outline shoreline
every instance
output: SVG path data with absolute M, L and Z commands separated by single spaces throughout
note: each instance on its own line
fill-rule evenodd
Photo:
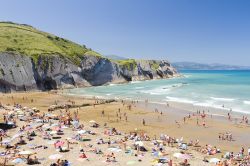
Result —
M 167 101 L 166 99 L 166 102 L 148 101 L 149 103 L 159 105 L 167 105 L 167 103 L 172 104 L 181 110 L 192 113 L 197 111 L 198 110 L 203 110 L 210 111 L 207 113 L 212 113 L 213 116 L 219 116 L 227 117 L 227 112 L 238 117 L 236 118 L 240 118 L 243 116 L 248 116 L 250 115 L 250 111 L 249 113 L 242 111 L 236 111 L 232 110 L 229 108 L 225 108 L 221 107 L 221 108 L 211 106 L 203 105 L 198 105 L 191 103 L 182 102 L 176 101 Z M 127 98 L 109 97 L 100 96 L 90 95 L 83 95 L 85 94 L 80 95 L 66 92 L 64 92 L 71 89 L 66 89 L 68 90 L 61 90 L 57 92 L 59 92 L 63 95 L 83 97 L 83 98 L 92 99 L 94 98 L 102 100 L 117 100 L 134 101 L 145 102 L 145 100 L 138 100 L 130 98 L 129 99 Z M 109 86 L 111 85 L 106 85 Z M 69 94 L 66 94 L 67 93 Z
M 125 101 L 125 106 L 119 101 L 112 103 L 108 103 L 94 106 L 95 100 L 81 96 L 69 96 L 59 91 L 51 93 L 39 92 L 4 94 L 0 95 L 0 97 L 2 104 L 8 104 L 19 103 L 30 108 L 37 107 L 42 113 L 48 111 L 49 106 L 54 105 L 56 101 L 57 105 L 69 104 L 73 101 L 78 105 L 85 103 L 92 103 L 92 105 L 80 108 L 73 108 L 68 110 L 73 111 L 79 110 L 79 117 L 82 122 L 89 122 L 90 120 L 94 120 L 100 124 L 101 126 L 107 123 L 109 127 L 114 127 L 124 133 L 134 132 L 136 128 L 140 132 L 146 133 L 152 138 L 161 134 L 166 134 L 179 139 L 183 137 L 186 142 L 199 140 L 201 146 L 209 145 L 218 147 L 222 153 L 219 153 L 213 156 L 199 153 L 201 159 L 205 157 L 207 158 L 216 157 L 220 158 L 221 155 L 228 151 L 231 151 L 237 153 L 243 145 L 246 150 L 250 144 L 249 135 L 250 131 L 250 127 L 239 124 L 235 125 L 233 121 L 229 121 L 224 117 L 210 116 L 208 115 L 206 119 L 206 126 L 202 127 L 202 121 L 199 115 L 192 116 L 187 119 L 187 115 L 192 112 L 187 112 L 188 107 L 184 107 L 175 103 L 170 103 L 170 106 L 141 102 L 133 104 L 130 111 L 127 106 L 131 105 L 131 101 Z M 234 141 L 223 141 L 218 139 L 218 134 L 229 132 L 233 134 Z M 128 118 L 127 122 L 123 117 L 120 121 L 116 114 L 120 108 L 122 113 L 126 113 Z M 103 109 L 105 112 L 105 116 L 100 116 Z M 60 113 L 61 109 L 55 111 L 56 115 Z M 142 125 L 142 120 L 145 119 L 146 125 Z M 195 124 L 198 117 L 199 119 L 199 125 Z M 186 117 L 186 122 L 182 122 L 184 117 Z M 158 112 L 153 111 L 157 108 Z M 35 101 L 30 102 L 32 98 Z M 189 149 L 192 151 L 195 149 L 191 148 Z M 161 110 L 164 114 L 160 114 Z M 100 99 L 96 101 L 102 101 Z

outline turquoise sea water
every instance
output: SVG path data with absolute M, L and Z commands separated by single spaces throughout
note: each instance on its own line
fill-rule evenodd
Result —
M 138 100 L 143 100 L 148 99 L 154 102 L 165 103 L 169 101 L 188 103 L 199 106 L 209 106 L 213 107 L 220 108 L 224 105 L 224 109 L 231 109 L 234 111 L 248 113 L 250 114 L 250 71 L 197 71 L 188 70 L 184 71 L 180 71 L 184 77 L 162 80 L 138 81 L 133 82 L 126 84 L 113 84 L 106 86 L 72 89 L 68 92 L 73 95 L 94 96 L 105 98 L 133 99 Z

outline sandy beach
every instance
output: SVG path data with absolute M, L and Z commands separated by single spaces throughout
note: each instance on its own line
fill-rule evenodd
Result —
M 40 110 L 39 114 L 47 113 L 49 108 L 53 105 L 63 105 L 67 104 L 77 106 L 67 110 L 71 113 L 78 112 L 78 117 L 81 123 L 85 126 L 84 130 L 89 130 L 98 134 L 94 135 L 88 135 L 87 138 L 92 140 L 90 142 L 74 144 L 71 147 L 70 152 L 63 154 L 63 158 L 68 160 L 74 165 L 81 165 L 81 163 L 89 165 L 96 165 L 111 164 L 104 161 L 106 157 L 96 156 L 94 154 L 87 152 L 89 161 L 78 161 L 79 151 L 82 147 L 87 147 L 87 145 L 95 145 L 97 139 L 102 138 L 107 140 L 111 137 L 103 134 L 105 127 L 113 128 L 127 135 L 132 132 L 145 133 L 152 139 L 154 138 L 159 139 L 160 134 L 170 135 L 176 139 L 183 139 L 185 143 L 199 141 L 199 146 L 204 147 L 207 145 L 218 148 L 221 152 L 214 155 L 209 155 L 199 152 L 197 147 L 190 146 L 187 153 L 191 153 L 193 157 L 188 161 L 192 165 L 215 165 L 210 163 L 206 163 L 202 161 L 205 158 L 209 159 L 214 157 L 219 158 L 226 152 L 231 152 L 238 153 L 243 146 L 246 150 L 250 144 L 249 135 L 250 127 L 246 124 L 240 123 L 240 114 L 232 115 L 232 121 L 227 119 L 227 113 L 221 113 L 220 116 L 210 115 L 217 111 L 206 108 L 198 107 L 195 108 L 187 104 L 173 103 L 162 105 L 146 102 L 116 101 L 108 103 L 101 103 L 104 101 L 74 96 L 69 96 L 61 92 L 51 91 L 53 92 L 34 92 L 5 94 L 1 94 L 0 99 L 2 105 L 9 105 L 10 107 L 17 103 L 29 108 L 35 107 Z M 142 157 L 142 161 L 138 162 L 138 158 L 131 155 L 127 155 L 122 152 L 116 152 L 116 158 L 118 162 L 112 164 L 117 165 L 128 165 L 128 161 L 136 165 L 155 165 L 152 157 L 150 153 L 143 153 Z M 47 144 L 48 148 L 36 152 L 41 161 L 41 165 L 49 165 L 54 161 L 48 159 L 48 156 L 58 153 L 53 146 L 48 143 L 52 141 L 44 141 L 41 137 L 32 142 L 32 144 L 39 145 Z M 172 160 L 176 165 L 184 160 L 173 157 L 173 153 L 178 153 L 182 150 L 175 144 L 174 147 L 166 147 L 167 158 Z M 232 134 L 232 141 L 222 140 L 219 139 L 219 133 L 228 133 Z M 26 122 L 18 122 L 18 127 L 7 131 L 12 135 L 17 132 L 20 127 Z M 64 133 L 65 138 L 71 137 L 76 132 L 65 128 Z M 89 123 L 92 119 L 101 125 L 99 128 L 91 128 Z M 203 119 L 198 114 L 197 116 L 195 110 L 204 111 L 207 117 Z M 57 109 L 51 113 L 59 116 L 66 109 Z M 149 151 L 152 147 L 151 142 L 145 142 L 145 146 Z M 123 135 L 113 136 L 110 138 L 116 140 L 123 138 Z M 107 145 L 100 145 L 99 148 L 105 149 L 108 154 Z M 77 107 L 84 104 L 90 104 L 90 106 Z M 238 118 L 237 122 L 233 119 Z M 23 150 L 28 150 L 27 147 Z M 142 124 L 144 120 L 145 125 Z

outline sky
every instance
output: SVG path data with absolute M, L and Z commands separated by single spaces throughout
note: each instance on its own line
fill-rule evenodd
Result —
M 141 59 L 166 59 L 172 62 L 187 61 L 206 63 L 218 63 L 250 66 L 250 0 L 39 0 L 2 0 L 0 3 L 0 21 L 9 21 L 31 25 L 39 29 L 68 39 L 80 44 L 84 44 L 88 47 L 104 55 L 115 55 L 132 58 Z

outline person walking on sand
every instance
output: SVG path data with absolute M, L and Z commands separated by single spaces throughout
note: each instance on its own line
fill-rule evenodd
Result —
M 196 122 L 197 126 L 199 126 L 199 119 L 197 117 Z
M 175 120 L 176 125 L 177 123 L 178 128 L 180 128 L 180 126 L 179 122 Z
M 142 124 L 143 122 L 143 126 L 145 126 L 145 120 L 144 118 Z
M 203 121 L 203 126 L 205 129 L 206 126 L 205 121 Z

